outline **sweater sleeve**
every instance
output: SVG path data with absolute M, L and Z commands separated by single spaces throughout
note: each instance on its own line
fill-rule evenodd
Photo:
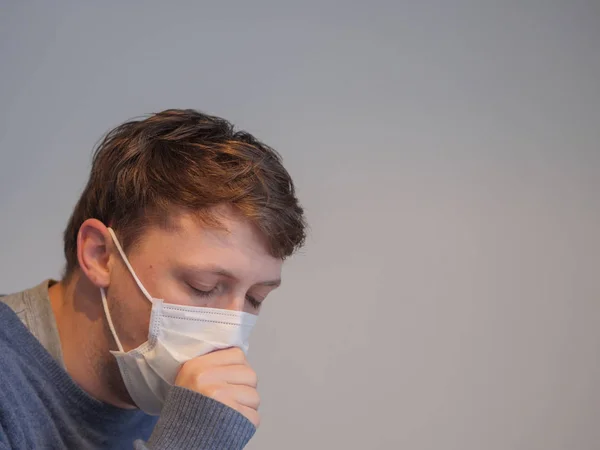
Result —
M 241 414 L 235 410 L 217 401 L 185 388 L 173 386 L 168 395 L 160 417 L 152 434 L 146 444 L 140 440 L 136 441 L 134 445 L 135 450 L 169 450 L 182 448 L 204 450 L 232 450 L 243 449 L 254 434 L 256 430 L 253 424 Z

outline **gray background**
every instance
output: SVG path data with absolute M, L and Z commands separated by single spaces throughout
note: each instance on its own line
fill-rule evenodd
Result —
M 261 377 L 264 422 L 249 449 L 345 449 L 544 450 L 600 448 L 600 204 L 600 3 L 596 1 L 280 2 L 37 2 L 4 0 L 0 16 L 0 291 L 16 291 L 58 274 L 62 266 L 61 232 L 88 175 L 91 149 L 106 130 L 131 117 L 171 107 L 192 107 L 227 117 L 280 150 L 295 180 L 313 230 L 306 249 L 286 265 L 284 287 L 269 301 L 252 342 L 251 360 Z

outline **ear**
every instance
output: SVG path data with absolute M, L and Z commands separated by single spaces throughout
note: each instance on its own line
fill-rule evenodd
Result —
M 82 271 L 95 286 L 106 288 L 110 283 L 110 262 L 112 243 L 112 239 L 107 228 L 103 223 L 96 219 L 88 219 L 82 223 L 78 233 L 77 242 L 77 253 L 79 265 Z

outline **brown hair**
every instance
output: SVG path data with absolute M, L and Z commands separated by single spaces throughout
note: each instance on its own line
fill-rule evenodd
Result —
M 81 223 L 90 218 L 96 218 L 117 231 L 125 249 L 134 244 L 148 224 L 168 225 L 168 216 L 175 210 L 193 211 L 205 220 L 212 221 L 206 209 L 221 205 L 230 205 L 255 224 L 265 237 L 272 255 L 283 259 L 303 245 L 305 237 L 305 221 L 302 208 L 295 195 L 294 185 L 277 152 L 247 132 L 235 130 L 231 123 L 221 118 L 207 115 L 197 111 L 169 109 L 143 119 L 126 122 L 109 132 L 95 150 L 89 180 L 75 208 L 64 233 L 64 251 L 66 258 L 65 278 L 69 277 L 78 266 L 77 251 L 77 237 Z

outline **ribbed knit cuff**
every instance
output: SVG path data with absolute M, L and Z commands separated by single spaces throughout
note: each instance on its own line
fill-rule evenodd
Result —
M 235 410 L 217 401 L 185 388 L 174 386 L 169 393 L 156 426 L 147 444 L 147 448 L 154 450 L 190 449 L 213 450 L 233 450 L 242 449 L 252 437 L 256 430 L 253 424 L 246 418 Z

